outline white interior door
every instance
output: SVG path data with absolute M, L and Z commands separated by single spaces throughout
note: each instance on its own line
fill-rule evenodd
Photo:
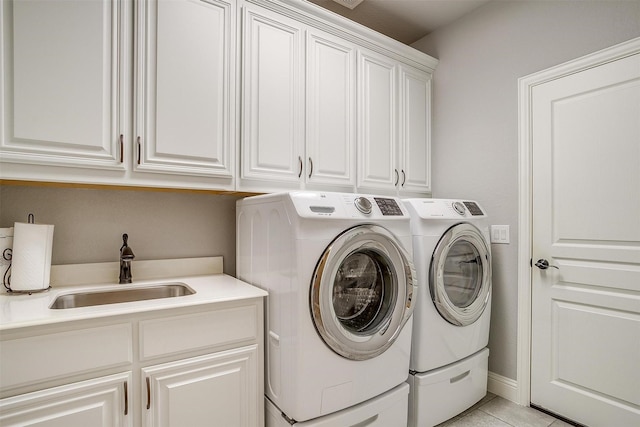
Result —
M 533 179 L 532 246 L 533 262 L 546 259 L 551 267 L 532 267 L 531 403 L 589 426 L 640 426 L 640 52 L 632 55 L 560 77 L 534 87 L 531 93 Z

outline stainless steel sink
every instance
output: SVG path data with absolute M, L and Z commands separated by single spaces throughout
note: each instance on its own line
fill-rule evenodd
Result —
M 185 284 L 180 282 L 167 283 L 129 287 L 121 289 L 79 292 L 61 295 L 56 298 L 49 308 L 52 309 L 64 309 L 129 302 L 155 299 L 170 298 L 195 294 L 194 290 Z

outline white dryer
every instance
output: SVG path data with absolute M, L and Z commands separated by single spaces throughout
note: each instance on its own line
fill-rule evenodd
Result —
M 474 404 L 486 394 L 488 366 L 488 345 L 491 309 L 491 255 L 487 216 L 478 203 L 471 201 L 435 199 L 408 199 L 403 201 L 410 213 L 415 265 L 419 284 L 413 326 L 413 341 L 409 382 L 411 386 L 409 416 L 409 426 L 427 427 L 436 425 L 458 414 Z
M 393 424 L 388 423 L 389 414 L 377 414 L 386 406 L 362 404 L 394 390 L 388 401 L 399 402 L 387 407 L 407 407 L 407 393 L 395 389 L 406 381 L 410 356 L 415 273 L 413 265 L 409 213 L 398 198 L 341 193 L 293 192 L 245 198 L 237 202 L 237 274 L 239 278 L 269 291 L 266 309 L 266 379 L 265 390 L 268 411 L 267 424 L 275 427 L 277 418 L 291 424 L 316 425 L 308 420 L 333 414 L 327 426 L 351 425 L 369 420 L 372 426 L 381 425 L 373 420 L 387 420 L 384 427 L 406 427 L 406 412 Z M 363 420 L 354 422 L 354 413 Z M 272 416 L 278 410 L 281 418 Z

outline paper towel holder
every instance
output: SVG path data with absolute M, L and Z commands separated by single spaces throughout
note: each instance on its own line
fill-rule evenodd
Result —
M 46 287 L 37 289 L 17 290 L 11 288 L 11 275 L 10 271 L 12 266 L 13 250 L 12 248 L 8 248 L 3 251 L 2 256 L 6 261 L 9 261 L 9 264 L 3 275 L 3 284 L 8 294 L 26 294 L 30 295 L 34 293 L 48 292 L 52 288 L 50 284 Z M 35 218 L 33 213 L 29 213 L 27 217 L 27 224 L 35 224 Z

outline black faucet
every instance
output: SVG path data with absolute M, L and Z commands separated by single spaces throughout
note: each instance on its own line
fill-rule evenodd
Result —
M 132 250 L 128 245 L 128 234 L 124 233 L 122 237 L 123 239 L 123 244 L 120 250 L 120 268 L 119 283 L 122 284 L 132 283 L 132 278 L 131 263 L 135 256 Z

